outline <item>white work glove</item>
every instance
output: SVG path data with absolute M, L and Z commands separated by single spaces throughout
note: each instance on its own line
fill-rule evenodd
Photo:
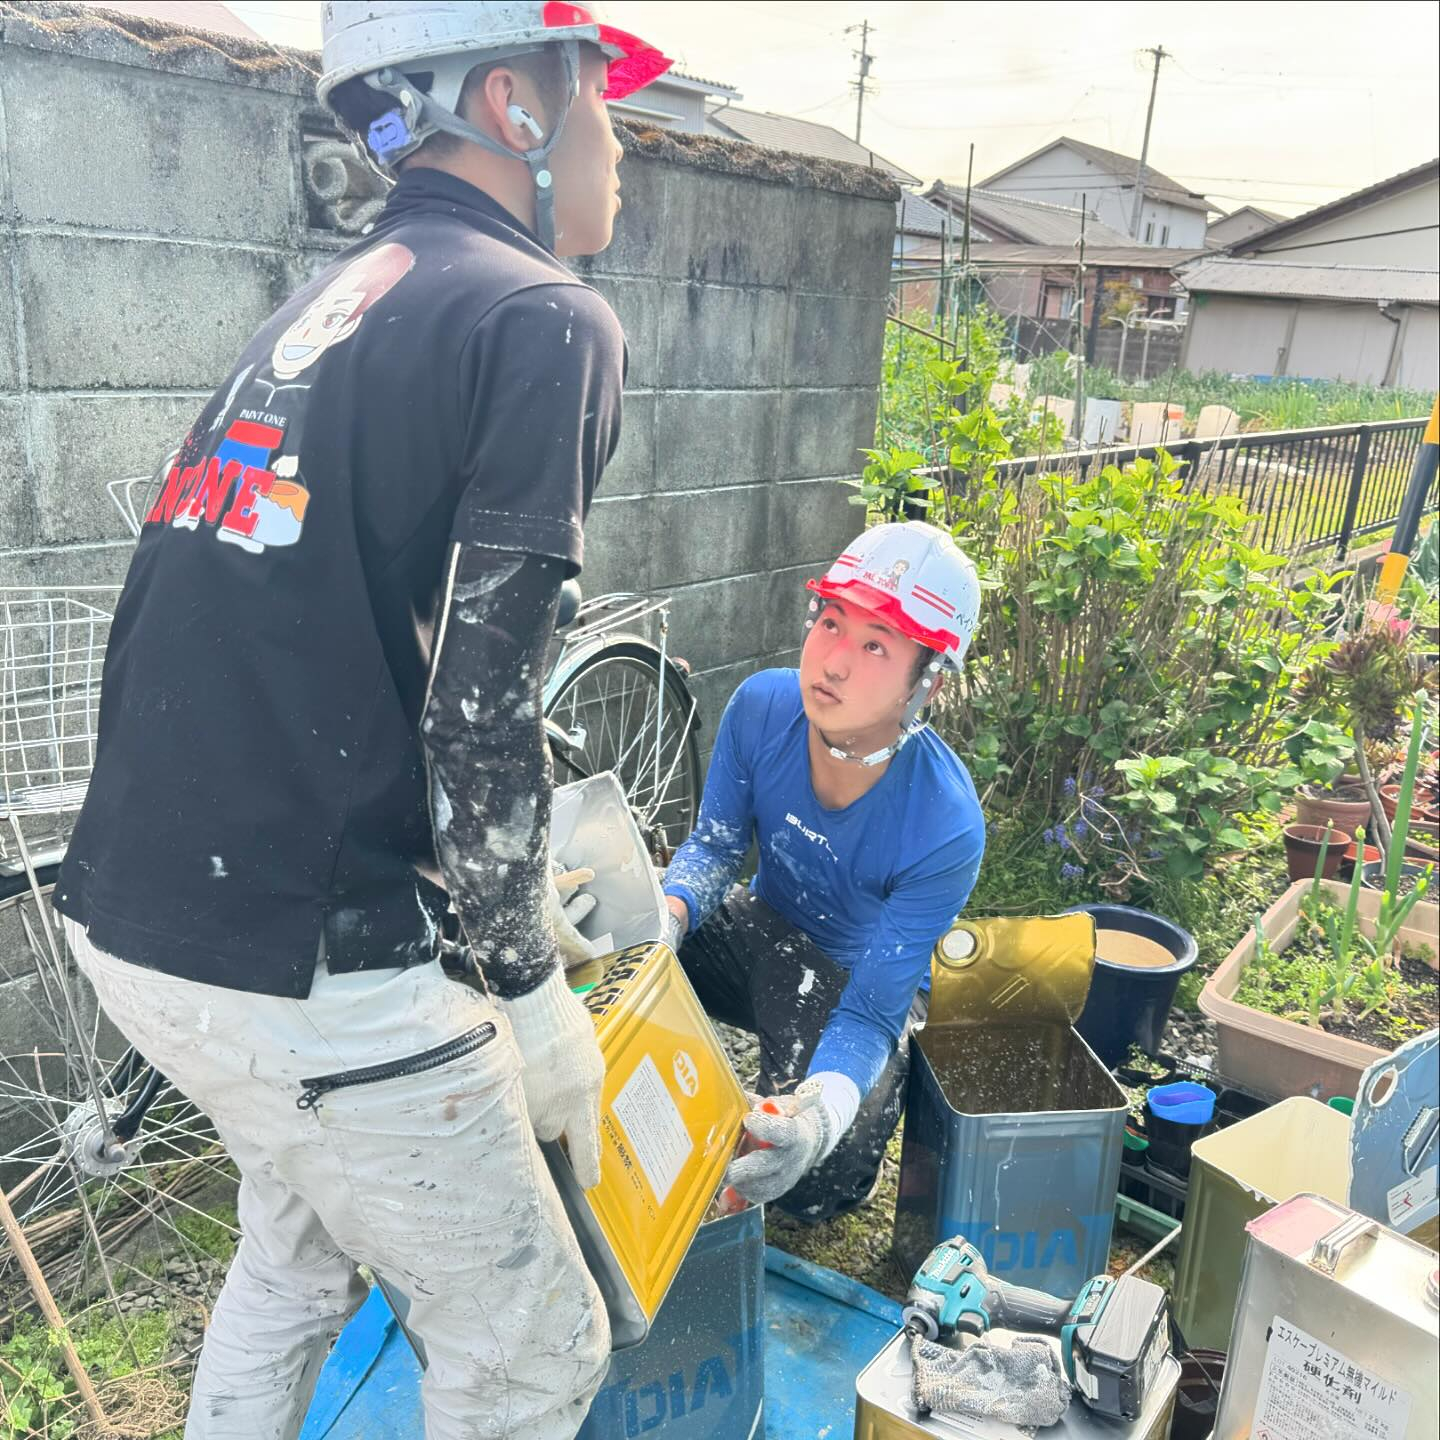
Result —
M 745 1199 L 756 1204 L 767 1203 L 787 1193 L 812 1167 L 826 1159 L 853 1120 L 860 1100 L 858 1088 L 848 1077 L 829 1072 L 808 1078 L 792 1094 L 752 1098 L 752 1108 L 744 1120 L 745 1129 L 757 1147 L 731 1161 L 724 1180 Z
M 569 989 L 562 971 L 557 971 L 532 992 L 515 1000 L 502 1000 L 524 1063 L 522 1080 L 530 1122 L 538 1140 L 565 1139 L 572 1168 L 582 1188 L 588 1189 L 600 1183 L 600 1105 L 605 1066 L 589 1011 Z
M 596 896 L 579 893 L 579 886 L 595 879 L 593 870 L 566 871 L 560 862 L 552 859 L 547 898 L 547 908 L 564 969 L 573 969 L 597 957 L 601 952 L 595 944 L 582 935 L 576 927 L 597 905 Z M 568 873 L 570 877 L 563 891 L 557 887 L 555 876 Z

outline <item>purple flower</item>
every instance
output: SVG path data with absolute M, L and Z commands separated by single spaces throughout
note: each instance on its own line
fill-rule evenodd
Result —
M 1068 797 L 1072 797 L 1076 794 L 1077 788 L 1076 780 L 1072 777 L 1067 776 L 1063 783 L 1064 794 Z
M 1095 785 L 1088 790 L 1088 798 L 1095 800 L 1099 800 L 1104 798 L 1106 793 L 1104 787 L 1099 785 Z
M 1153 847 L 1147 853 L 1146 859 L 1155 860 L 1161 858 L 1162 852 L 1160 849 Z
M 1056 843 L 1056 838 L 1055 829 L 1047 827 L 1043 833 L 1042 839 L 1047 846 Z
M 1084 839 L 1089 831 L 1089 826 L 1086 820 L 1082 818 L 1075 823 L 1074 830 L 1074 835 L 1077 840 Z
M 1077 879 L 1083 875 L 1083 867 L 1067 862 L 1061 866 L 1061 875 L 1062 879 L 1069 880 Z
M 1070 848 L 1071 844 L 1070 836 L 1065 831 L 1063 827 L 1057 828 L 1057 840 L 1059 845 L 1062 850 Z

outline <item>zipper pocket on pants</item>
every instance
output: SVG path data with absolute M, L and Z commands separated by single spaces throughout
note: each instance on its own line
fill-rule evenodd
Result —
M 342 1088 L 391 1080 L 419 1073 L 448 1064 L 481 1048 L 492 1040 L 498 1031 L 494 1022 L 484 1022 L 452 1040 L 418 1053 L 392 1061 L 316 1077 L 302 1078 L 303 1091 L 295 1103 L 300 1110 L 313 1109 L 327 1093 Z

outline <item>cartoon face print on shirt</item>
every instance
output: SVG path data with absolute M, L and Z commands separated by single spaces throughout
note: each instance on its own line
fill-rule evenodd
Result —
M 414 266 L 414 253 L 403 245 L 387 241 L 362 255 L 344 269 L 278 338 L 271 355 L 271 367 L 276 377 L 291 381 L 334 345 L 343 341 L 356 331 L 367 309 L 387 293 Z

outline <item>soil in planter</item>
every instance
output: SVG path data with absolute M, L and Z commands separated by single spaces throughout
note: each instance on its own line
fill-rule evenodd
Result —
M 1440 977 L 1428 962 L 1432 952 L 1422 947 L 1406 946 L 1397 966 L 1392 961 L 1387 1001 L 1371 1014 L 1361 1015 L 1370 1000 L 1354 993 L 1328 1012 L 1321 1012 L 1320 1025 L 1325 1032 L 1389 1050 L 1436 1025 L 1440 1012 Z M 1262 1012 L 1308 1023 L 1309 994 L 1313 982 L 1328 971 L 1332 952 L 1324 933 L 1302 917 L 1300 928 L 1286 949 L 1246 965 L 1234 999 Z M 1363 952 L 1354 961 L 1357 971 L 1370 962 Z

